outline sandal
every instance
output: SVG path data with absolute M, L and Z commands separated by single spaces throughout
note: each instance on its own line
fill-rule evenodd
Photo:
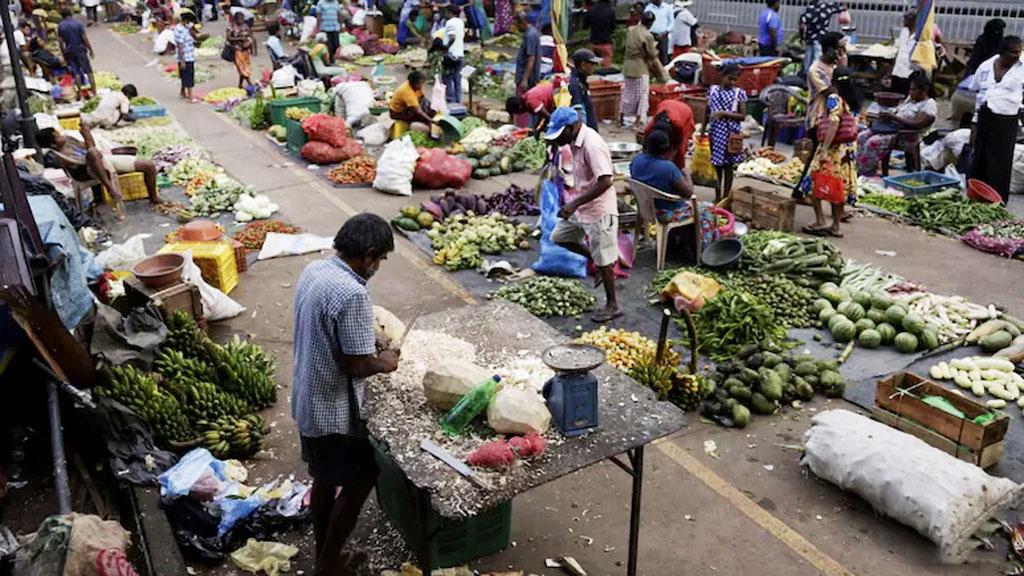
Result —
M 827 235 L 826 228 L 814 228 L 808 225 L 802 227 L 802 231 L 806 234 L 814 236 L 823 237 Z
M 609 310 L 605 309 L 592 316 L 590 319 L 596 323 L 604 323 L 610 321 L 623 315 L 622 311 L 617 309 L 613 310 Z
M 832 228 L 825 228 L 827 229 L 823 229 L 823 232 L 828 235 L 835 238 L 843 238 L 844 236 L 841 232 L 833 230 Z

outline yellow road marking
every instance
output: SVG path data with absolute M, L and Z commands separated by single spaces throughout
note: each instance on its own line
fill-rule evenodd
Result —
M 655 442 L 658 449 L 688 472 L 728 501 L 752 520 L 799 555 L 826 576 L 855 576 L 853 572 L 817 548 L 813 544 L 782 521 L 771 514 L 712 470 L 704 465 L 685 450 L 670 440 Z
M 467 304 L 475 304 L 479 301 L 468 291 L 439 269 L 428 262 L 419 254 L 401 244 L 396 244 L 396 253 L 440 285 L 444 289 Z M 294 165 L 286 167 L 296 178 L 312 188 L 341 211 L 350 217 L 360 213 L 335 195 L 321 182 L 309 174 L 307 170 L 301 170 Z M 224 114 L 213 114 L 216 118 L 232 127 L 243 136 L 262 145 L 267 144 L 250 131 L 245 129 Z M 117 34 L 111 34 L 115 39 L 145 61 L 145 56 Z

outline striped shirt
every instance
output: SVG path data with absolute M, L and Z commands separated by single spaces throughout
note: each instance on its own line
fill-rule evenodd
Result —
M 178 48 L 178 62 L 194 62 L 196 57 L 195 46 L 195 42 L 187 27 L 180 23 L 174 27 L 174 43 Z
M 317 5 L 317 11 L 320 16 L 321 22 L 320 30 L 324 32 L 335 32 L 340 31 L 340 25 L 339 16 L 342 8 L 339 2 L 331 0 L 321 0 Z
M 296 287 L 294 313 L 294 353 L 292 383 L 292 414 L 300 434 L 305 437 L 317 437 L 334 434 L 351 434 L 353 430 L 350 413 L 347 375 L 342 372 L 334 355 L 363 356 L 375 353 L 375 339 L 372 304 L 363 278 L 358 275 L 336 254 L 326 259 L 310 263 L 302 273 Z M 364 380 L 352 378 L 356 397 L 361 405 L 364 395 Z

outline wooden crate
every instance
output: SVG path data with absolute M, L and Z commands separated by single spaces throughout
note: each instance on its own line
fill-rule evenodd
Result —
M 999 463 L 1004 455 L 1005 441 L 1001 440 L 985 447 L 978 453 L 973 450 L 941 435 L 905 417 L 901 417 L 883 408 L 876 406 L 871 410 L 875 419 L 888 425 L 921 439 L 930 445 L 952 455 L 961 460 L 971 463 L 984 469 Z
M 183 311 L 191 317 L 198 323 L 205 326 L 201 297 L 198 287 L 189 283 L 181 282 L 160 290 L 154 290 L 146 286 L 134 276 L 129 276 L 124 279 L 127 300 L 132 307 L 142 306 L 150 302 L 156 304 L 160 309 L 165 319 L 170 317 L 175 311 Z
M 589 92 L 598 120 L 605 120 L 618 121 L 622 96 L 623 83 L 600 80 L 593 80 L 588 83 L 589 88 Z
M 876 390 L 876 405 L 902 420 L 908 420 L 917 426 L 938 435 L 956 446 L 962 446 L 981 456 L 988 450 L 994 450 L 990 458 L 1003 448 L 988 448 L 1003 441 L 1009 424 L 1009 415 L 995 411 L 996 418 L 983 424 L 972 422 L 976 417 L 993 411 L 972 399 L 959 395 L 938 384 L 909 372 L 903 371 L 889 376 L 879 381 Z M 966 418 L 960 418 L 925 403 L 920 398 L 926 395 L 941 396 L 965 414 Z M 949 451 L 956 454 L 960 449 L 954 448 Z
M 737 218 L 749 224 L 752 228 L 761 229 L 777 230 L 791 232 L 794 227 L 795 199 L 780 196 L 768 190 L 762 190 L 749 186 L 732 189 L 731 198 L 731 210 Z

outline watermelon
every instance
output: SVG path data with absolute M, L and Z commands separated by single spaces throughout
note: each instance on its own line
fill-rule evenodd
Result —
M 829 330 L 831 331 L 834 325 L 839 322 L 849 319 L 842 314 L 837 312 L 828 319 L 827 324 Z
M 875 329 L 875 323 L 871 320 L 867 318 L 861 318 L 855 322 L 855 327 L 858 334 L 870 329 Z
M 813 302 L 812 307 L 815 313 L 819 313 L 826 308 L 830 309 L 833 307 L 831 302 L 824 298 L 819 298 Z
M 916 335 L 920 335 L 924 329 L 926 324 L 923 318 L 918 314 L 914 313 L 910 313 L 903 318 L 901 324 L 905 331 L 909 332 Z
M 864 317 L 865 311 L 861 305 L 852 301 L 846 301 L 839 304 L 836 310 L 854 322 Z
M 843 300 L 845 296 L 845 292 L 832 282 L 826 282 L 818 289 L 821 296 L 828 300 L 834 305 L 840 304 Z
M 885 310 L 885 318 L 886 322 L 895 326 L 901 326 L 903 318 L 908 314 L 905 308 L 897 304 L 894 304 Z
M 830 330 L 833 337 L 837 342 L 850 342 L 856 335 L 856 328 L 853 322 L 847 320 L 843 320 L 836 323 Z
M 890 324 L 883 322 L 882 323 L 878 323 L 875 329 L 881 336 L 881 343 L 884 345 L 888 345 L 892 343 L 897 333 L 895 328 Z
M 872 349 L 879 347 L 881 344 L 882 337 L 878 331 L 874 329 L 865 329 L 858 337 L 858 342 L 863 348 Z
M 819 320 L 822 322 L 828 322 L 832 316 L 836 314 L 836 311 L 830 306 L 823 309 L 819 312 Z
M 918 348 L 918 340 L 916 336 L 908 332 L 902 332 L 897 334 L 894 340 L 894 344 L 899 351 L 903 353 L 912 353 Z
M 871 308 L 873 300 L 871 292 L 866 291 L 860 291 L 853 296 L 853 301 L 861 305 L 865 310 Z
M 939 346 L 938 332 L 933 326 L 929 325 L 921 332 L 920 338 L 920 342 L 923 348 L 927 350 L 933 350 Z
M 879 291 L 874 296 L 872 300 L 872 307 L 884 311 L 888 309 L 893 303 L 892 297 L 886 291 Z
M 869 319 L 876 324 L 876 325 L 885 321 L 884 311 L 877 308 L 871 308 L 866 311 L 866 318 Z

